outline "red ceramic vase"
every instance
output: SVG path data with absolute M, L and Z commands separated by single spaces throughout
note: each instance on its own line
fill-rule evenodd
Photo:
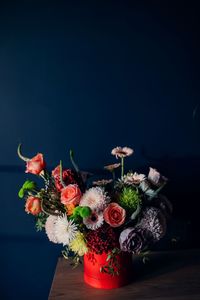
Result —
M 109 265 L 107 260 L 108 254 L 106 253 L 100 254 L 96 254 L 91 252 L 84 255 L 84 281 L 89 285 L 96 288 L 105 289 L 112 289 L 121 287 L 131 282 L 132 276 L 132 254 L 122 252 L 122 253 L 115 255 L 119 266 L 118 270 L 119 274 L 112 275 L 110 274 L 104 273 L 100 271 L 102 266 Z

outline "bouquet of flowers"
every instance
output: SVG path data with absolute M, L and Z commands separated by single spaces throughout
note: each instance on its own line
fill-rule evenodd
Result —
M 166 231 L 166 221 L 172 212 L 172 208 L 171 204 L 165 196 L 160 193 L 167 182 L 167 178 L 161 175 L 156 169 L 150 168 L 148 176 L 131 171 L 124 173 L 124 163 L 126 158 L 133 154 L 133 149 L 126 147 L 116 147 L 110 153 L 119 160 L 115 163 L 107 165 L 103 168 L 110 173 L 109 178 L 94 181 L 88 185 L 87 172 L 81 172 L 74 160 L 74 156 L 72 151 L 70 151 L 70 156 L 73 168 L 69 169 L 63 168 L 61 160 L 57 167 L 51 171 L 47 170 L 43 155 L 39 153 L 32 158 L 24 157 L 21 152 L 21 145 L 18 146 L 18 154 L 21 159 L 26 162 L 26 173 L 31 173 L 36 175 L 42 179 L 44 184 L 41 189 L 35 181 L 26 180 L 19 192 L 19 197 L 25 199 L 25 210 L 28 214 L 32 214 L 36 219 L 36 229 L 40 230 L 44 229 L 49 240 L 54 243 L 58 243 L 64 246 L 63 254 L 65 258 L 72 257 L 76 265 L 82 256 L 88 253 L 101 254 L 106 252 L 108 265 L 101 266 L 101 272 L 110 274 L 114 274 L 116 270 L 116 261 L 113 257 L 121 252 L 138 254 L 147 249 L 151 244 L 156 242 L 162 238 Z M 121 175 L 118 179 L 116 175 L 118 167 L 121 171 Z

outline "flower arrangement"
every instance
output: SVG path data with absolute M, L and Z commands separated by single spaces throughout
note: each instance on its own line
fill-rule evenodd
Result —
M 49 240 L 54 243 L 62 244 L 65 248 L 62 252 L 65 258 L 71 257 L 76 265 L 80 261 L 80 257 L 88 253 L 102 254 L 106 252 L 107 258 L 107 265 L 101 267 L 100 271 L 109 274 L 113 274 L 118 273 L 117 264 L 115 256 L 122 252 L 138 254 L 147 250 L 149 246 L 162 238 L 166 231 L 166 221 L 172 212 L 172 208 L 171 204 L 165 196 L 160 193 L 167 182 L 167 178 L 163 176 L 154 168 L 150 168 L 148 176 L 130 171 L 124 174 L 124 166 L 125 158 L 133 154 L 133 149 L 126 147 L 116 147 L 110 153 L 121 161 L 104 167 L 109 173 L 111 178 L 98 180 L 89 185 L 87 181 L 87 174 L 80 171 L 74 160 L 73 151 L 69 151 L 73 169 L 66 169 L 62 167 L 62 162 L 51 172 L 47 170 L 43 155 L 39 153 L 31 159 L 23 156 L 21 152 L 21 143 L 18 148 L 18 154 L 21 159 L 26 162 L 26 173 L 31 173 L 41 178 L 44 182 L 43 188 L 39 188 L 36 182 L 28 180 L 23 184 L 19 192 L 19 197 L 25 199 L 25 211 L 36 217 L 36 229 L 39 231 L 44 229 Z M 121 168 L 121 176 L 117 179 L 116 172 L 118 168 Z

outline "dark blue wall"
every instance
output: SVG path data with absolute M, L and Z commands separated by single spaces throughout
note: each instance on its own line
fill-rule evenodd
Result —
M 200 165 L 200 153 L 199 130 L 200 126 L 199 85 L 200 49 L 198 8 L 191 1 L 188 7 L 181 2 L 155 1 L 153 3 L 141 1 L 13 1 L 0 1 L 0 130 L 1 148 L 0 163 L 1 193 L 0 244 L 2 273 L 1 284 L 1 299 L 34 299 L 41 289 L 41 299 L 47 299 L 56 261 L 60 248 L 48 242 L 45 235 L 35 233 L 33 220 L 23 212 L 23 202 L 16 197 L 20 185 L 27 177 L 19 166 L 23 166 L 16 155 L 17 143 L 22 142 L 27 156 L 32 156 L 39 151 L 44 153 L 48 166 L 55 166 L 61 158 L 69 165 L 68 152 L 71 147 L 75 150 L 78 162 L 82 169 L 87 170 L 100 169 L 103 165 L 113 161 L 109 151 L 116 145 L 125 145 L 133 147 L 136 154 L 129 159 L 129 166 L 147 172 L 149 165 L 159 168 L 170 180 L 166 193 L 174 204 L 176 218 L 192 223 L 191 232 L 195 233 L 196 225 L 198 194 L 198 172 Z M 196 237 L 193 233 L 193 243 Z

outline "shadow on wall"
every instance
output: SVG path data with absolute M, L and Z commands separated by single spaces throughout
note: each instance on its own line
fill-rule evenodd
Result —
M 200 156 L 195 156 L 175 157 L 165 156 L 158 159 L 151 157 L 143 150 L 143 156 L 149 161 L 149 165 L 156 168 L 164 175 L 168 177 L 169 181 L 164 190 L 164 192 L 172 203 L 174 210 L 173 217 L 174 225 L 171 229 L 172 233 L 177 239 L 177 241 L 183 240 L 181 241 L 189 247 L 196 246 L 200 246 L 199 225 L 199 180 L 200 160 Z

